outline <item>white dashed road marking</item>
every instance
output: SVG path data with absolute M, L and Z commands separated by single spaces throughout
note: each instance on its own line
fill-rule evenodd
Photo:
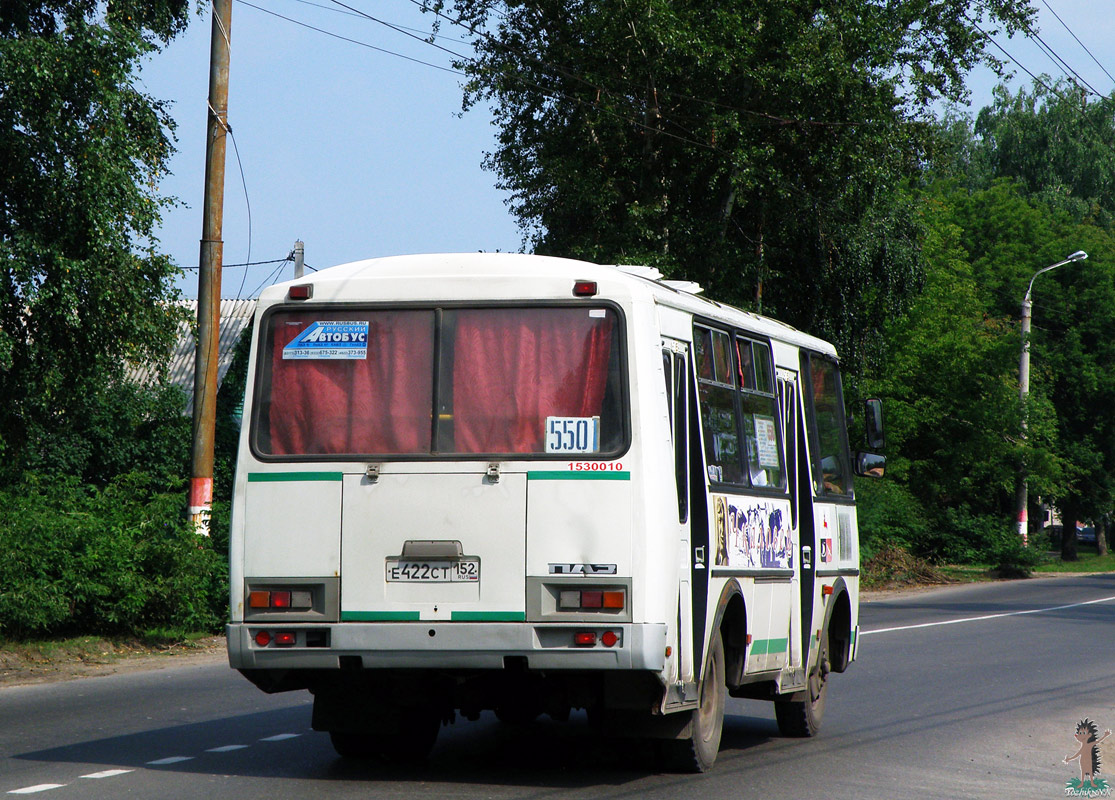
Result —
M 168 765 L 191 760 L 195 757 L 189 756 L 174 756 L 157 760 L 146 762 L 148 766 L 157 766 Z
M 23 788 L 9 791 L 8 794 L 30 794 L 45 791 L 52 789 L 64 787 L 67 784 L 42 784 Z
M 8 791 L 7 794 L 19 795 L 32 794 L 65 787 L 69 784 L 62 783 L 50 783 L 25 787 Z M 134 769 L 111 769 L 79 776 L 84 779 L 101 779 L 114 777 L 134 772 Z M 195 756 L 173 756 L 146 762 L 146 766 L 165 766 L 193 760 Z M 233 744 L 211 748 L 204 751 L 211 753 L 224 753 L 248 748 L 250 745 L 238 744 Z M 260 742 L 277 742 L 300 737 L 300 733 L 283 733 L 259 739 Z

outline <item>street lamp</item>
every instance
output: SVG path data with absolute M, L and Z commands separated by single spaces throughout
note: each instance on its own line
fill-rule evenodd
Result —
M 1023 406 L 1022 432 L 1025 439 L 1027 428 L 1027 413 L 1025 404 L 1029 391 L 1029 361 L 1032 300 L 1031 295 L 1034 281 L 1039 275 L 1064 265 L 1086 259 L 1088 254 L 1083 251 L 1076 251 L 1065 259 L 1037 271 L 1031 278 L 1021 306 L 1022 341 L 1020 363 L 1020 396 Z M 1028 545 L 1028 489 L 1026 467 L 1023 463 L 1019 484 L 1016 503 L 1018 532 L 1022 538 L 1023 547 Z

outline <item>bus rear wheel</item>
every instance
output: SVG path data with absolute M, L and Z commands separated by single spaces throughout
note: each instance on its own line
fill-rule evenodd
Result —
M 437 714 L 423 709 L 409 709 L 400 713 L 397 732 L 389 733 L 372 732 L 330 731 L 330 738 L 335 751 L 344 758 L 365 759 L 377 757 L 390 762 L 416 763 L 426 758 L 434 746 L 440 729 L 441 721 Z
M 663 742 L 666 759 L 670 766 L 679 771 L 703 773 L 711 769 L 718 755 L 722 733 L 727 693 L 725 678 L 725 662 L 723 642 L 718 629 L 711 640 L 706 662 L 704 679 L 701 681 L 699 707 L 687 713 L 691 715 L 685 738 Z

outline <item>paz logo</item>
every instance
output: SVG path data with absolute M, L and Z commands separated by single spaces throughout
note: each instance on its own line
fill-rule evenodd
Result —
M 1107 730 L 1099 737 L 1097 725 L 1091 719 L 1083 718 L 1076 727 L 1074 738 L 1079 746 L 1077 750 L 1063 758 L 1063 764 L 1075 760 L 1079 763 L 1080 779 L 1067 781 L 1065 788 L 1065 796 L 1094 798 L 1110 796 L 1112 791 L 1106 779 L 1097 777 L 1101 767 L 1101 757 L 1098 745 L 1111 735 L 1111 730 Z

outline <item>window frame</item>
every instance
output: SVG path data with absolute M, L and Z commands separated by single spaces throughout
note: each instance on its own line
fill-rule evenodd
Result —
M 838 360 L 819 352 L 802 349 L 800 358 L 803 386 L 809 389 L 805 393 L 807 420 L 807 440 L 810 451 L 810 473 L 815 497 L 831 501 L 854 503 L 854 493 L 852 463 L 848 435 L 846 409 L 843 396 L 842 375 Z M 830 490 L 826 487 L 823 472 L 820 431 L 813 387 L 814 373 L 813 366 L 814 362 L 822 362 L 832 367 L 836 378 L 834 383 L 840 454 L 845 489 L 840 492 Z
M 713 320 L 695 317 L 693 323 L 693 353 L 702 435 L 702 447 L 706 477 L 712 490 L 734 493 L 744 492 L 782 497 L 786 497 L 790 492 L 782 423 L 778 399 L 773 347 L 770 338 L 746 329 Z M 701 385 L 732 389 L 733 409 L 741 481 L 716 480 L 708 476 L 709 455 L 707 451 L 706 406 L 701 395 Z M 745 396 L 760 397 L 773 403 L 775 426 L 782 479 L 781 486 L 753 485 L 746 450 L 747 439 L 743 422 L 743 401 Z M 728 337 L 732 387 L 728 386 L 721 381 L 700 377 L 697 350 L 700 329 L 722 333 Z M 757 343 L 765 347 L 767 354 L 766 370 L 772 385 L 771 392 L 743 388 L 741 380 L 742 376 L 737 347 L 740 341 Z M 757 380 L 758 374 L 752 349 L 752 376 Z
M 628 334 L 626 316 L 619 304 L 609 300 L 592 298 L 588 300 L 522 301 L 496 301 L 406 302 L 278 303 L 264 311 L 255 335 L 256 361 L 252 386 L 253 393 L 248 436 L 249 448 L 254 458 L 263 463 L 372 462 L 412 462 L 529 461 L 565 462 L 572 461 L 607 461 L 622 458 L 631 448 L 632 440 Z M 518 309 L 584 309 L 603 308 L 615 315 L 615 341 L 619 351 L 616 366 L 618 377 L 613 399 L 619 406 L 620 437 L 618 446 L 612 450 L 593 453 L 529 453 L 486 452 L 370 453 L 273 454 L 262 450 L 260 436 L 262 399 L 270 394 L 269 375 L 271 320 L 274 315 L 284 313 L 306 313 L 324 315 L 358 312 L 427 311 L 433 315 L 433 335 L 431 449 L 438 444 L 442 377 L 443 312 L 464 309 Z

